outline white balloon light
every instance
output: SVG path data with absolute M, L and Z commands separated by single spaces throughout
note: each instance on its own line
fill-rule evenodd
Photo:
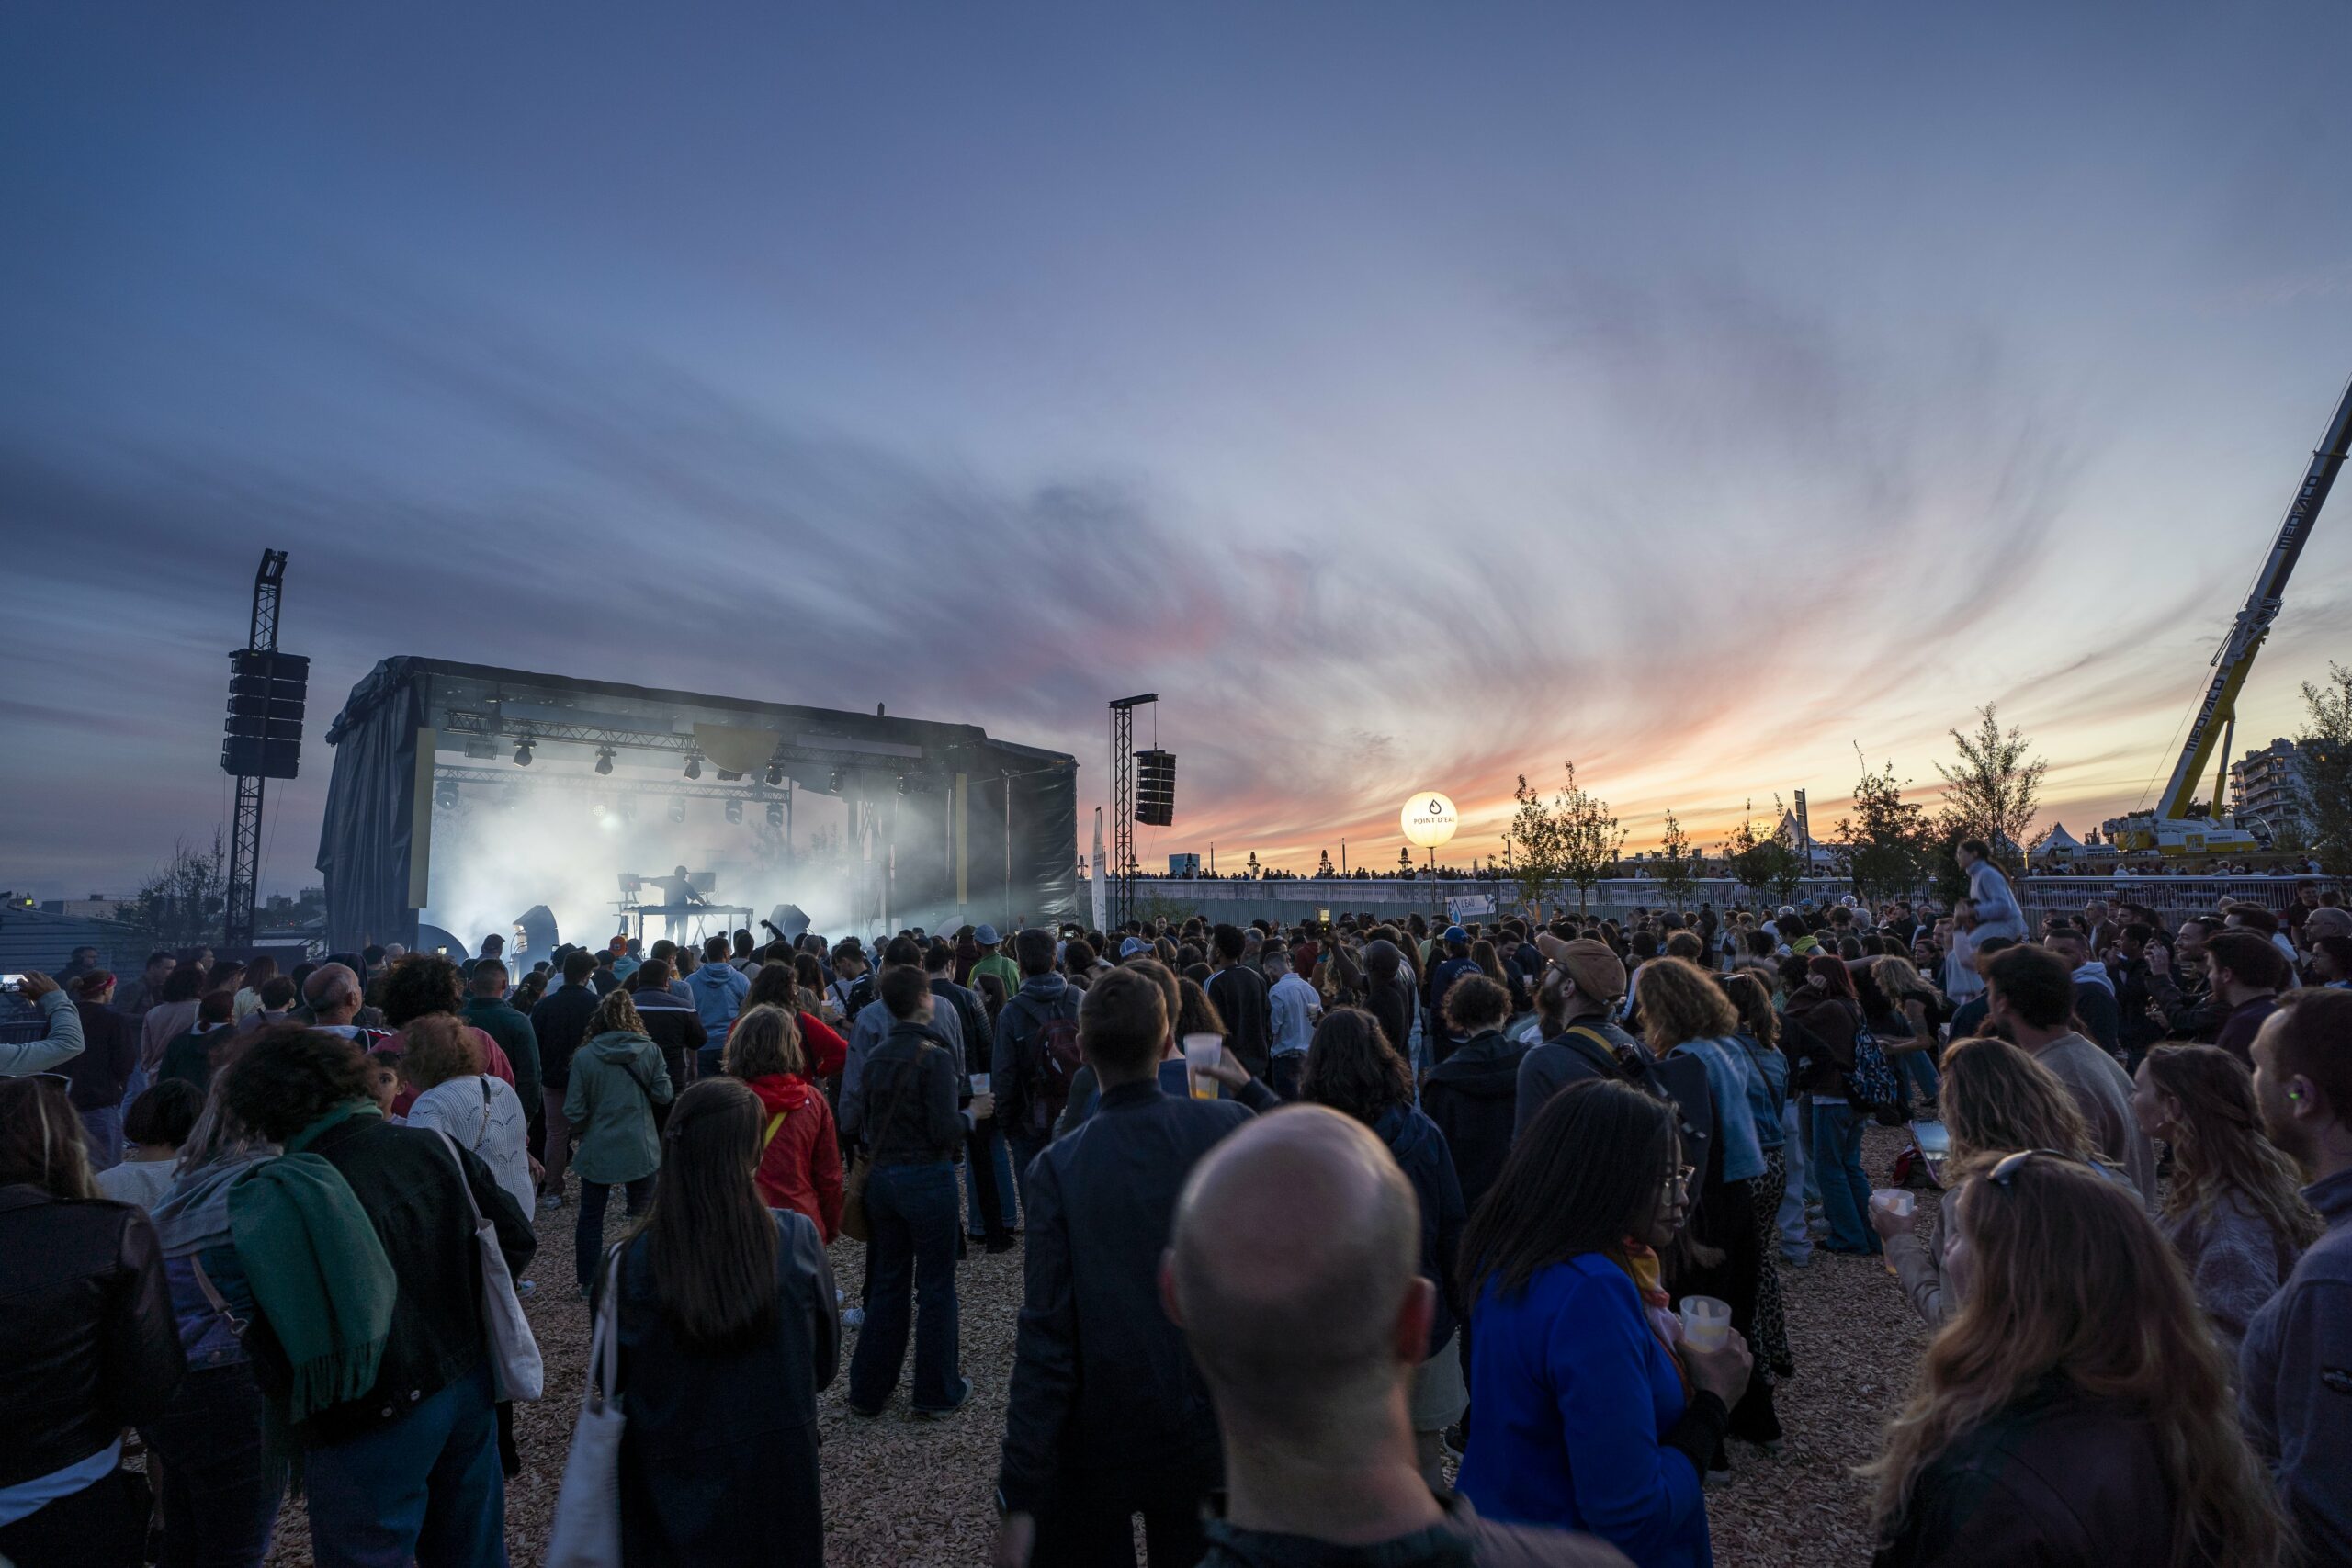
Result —
M 1425 790 L 1411 796 L 1405 804 L 1400 814 L 1400 824 L 1406 839 L 1416 847 L 1433 848 L 1449 842 L 1458 829 L 1458 816 L 1453 803 L 1444 794 Z

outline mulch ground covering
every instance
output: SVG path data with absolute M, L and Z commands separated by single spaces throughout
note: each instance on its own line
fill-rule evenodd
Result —
M 1777 1456 L 1734 1443 L 1734 1472 L 1707 1492 L 1716 1560 L 1727 1568 L 1803 1568 L 1868 1562 L 1867 1488 L 1851 1472 L 1876 1453 L 1883 1421 L 1901 1404 L 1928 1337 L 1878 1260 L 1816 1255 L 1811 1267 L 1782 1271 L 1797 1374 L 1778 1391 L 1786 1439 Z M 988 1258 L 977 1246 L 958 1271 L 962 1359 L 976 1396 L 961 1413 L 937 1421 L 912 1420 L 903 1387 L 877 1420 L 852 1416 L 842 1402 L 851 1335 L 845 1336 L 842 1375 L 819 1399 L 829 1562 L 839 1568 L 926 1568 L 986 1562 L 994 1532 L 993 1487 L 1021 1283 L 1020 1252 Z M 518 1410 L 517 1436 L 526 1469 L 508 1487 L 508 1541 L 517 1565 L 540 1562 L 584 1371 L 589 1317 L 573 1292 L 572 1210 L 538 1215 L 539 1251 L 529 1271 L 539 1286 L 527 1309 L 548 1366 L 548 1399 Z M 269 1562 L 291 1566 L 310 1562 L 307 1525 L 299 1503 L 285 1509 Z M 1873 1129 L 1865 1139 L 1865 1164 L 1875 1182 L 1883 1183 L 1903 1135 Z M 854 1301 L 863 1270 L 862 1247 L 843 1240 L 831 1250 L 837 1280 Z M 1918 1223 L 1925 1226 L 1935 1195 L 1922 1192 Z M 608 1234 L 618 1235 L 618 1204 Z

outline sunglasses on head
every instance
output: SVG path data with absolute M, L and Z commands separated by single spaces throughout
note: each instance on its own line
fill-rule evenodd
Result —
M 2012 1190 L 2017 1172 L 2031 1158 L 2037 1156 L 2044 1156 L 2071 1163 L 2082 1163 L 2078 1156 L 2047 1148 L 2033 1148 L 2018 1151 L 2005 1156 L 1992 1168 L 1987 1179 L 2005 1190 Z

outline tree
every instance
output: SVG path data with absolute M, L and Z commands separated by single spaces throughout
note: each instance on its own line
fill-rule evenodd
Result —
M 1540 919 L 1543 907 L 1563 880 L 1555 824 L 1546 805 L 1523 773 L 1518 777 L 1515 797 L 1518 802 L 1510 835 L 1517 846 L 1512 874 L 1523 905 Z
M 2352 878 L 2352 670 L 2331 662 L 2328 680 L 2323 685 L 2306 682 L 2301 686 L 2310 719 L 2298 737 L 2302 771 L 2301 807 L 2310 829 L 2312 852 L 2325 874 L 2340 879 Z
M 1767 835 L 1756 832 L 1751 801 L 1745 804 L 1747 814 L 1724 848 L 1726 863 L 1736 879 L 1761 898 L 1780 905 L 1792 901 L 1800 886 L 1804 868 L 1797 850 L 1781 836 L 1778 829 Z M 1777 795 L 1774 807 L 1779 817 L 1786 814 Z
M 1522 775 L 1515 791 L 1519 805 L 1511 829 L 1518 849 L 1517 879 L 1529 908 L 1539 911 L 1544 894 L 1564 884 L 1577 887 L 1580 913 L 1588 907 L 1589 890 L 1609 872 L 1627 837 L 1605 802 L 1577 785 L 1573 761 L 1565 762 L 1566 783 L 1546 803 Z
M 1696 882 L 1694 858 L 1690 852 L 1688 836 L 1669 807 L 1665 812 L 1659 856 L 1654 863 L 1655 874 L 1663 894 L 1674 909 L 1679 913 L 1690 905 Z
M 2048 766 L 2046 760 L 2028 758 L 2030 743 L 2014 725 L 2005 733 L 1998 726 L 1995 704 L 1979 709 L 1979 723 L 1970 735 L 1949 731 L 1960 752 L 1956 767 L 1935 764 L 1945 784 L 1944 806 L 1938 829 L 1951 840 L 1980 839 L 1991 848 L 1995 860 L 2006 863 L 2013 873 L 2020 868 L 2019 852 L 2037 808 L 2040 788 Z
M 226 852 L 222 834 L 217 829 L 209 851 L 189 846 L 185 840 L 175 840 L 171 858 L 143 883 L 131 901 L 118 908 L 119 918 L 152 933 L 158 945 L 179 947 L 204 945 L 220 938 L 220 918 L 226 904 Z
M 1838 821 L 1836 840 L 1846 848 L 1849 874 L 1857 893 L 1871 903 L 1913 893 L 1927 880 L 1937 845 L 1935 830 L 1923 806 L 1905 801 L 1890 761 L 1878 773 L 1871 772 L 1857 748 L 1863 770 L 1854 794 L 1854 815 Z

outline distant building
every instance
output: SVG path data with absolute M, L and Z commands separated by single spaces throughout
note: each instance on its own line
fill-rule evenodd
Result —
M 81 919 L 109 920 L 115 919 L 119 908 L 138 902 L 132 896 L 112 897 L 94 893 L 85 899 L 47 899 L 40 902 L 39 908 L 45 912 Z
M 1169 855 L 1169 875 L 1173 876 L 1198 875 L 1202 869 L 1202 857 L 1196 853 Z
M 2308 831 L 2302 807 L 2305 783 L 2301 755 L 2297 742 L 2277 738 L 2266 748 L 2248 751 L 2229 768 L 2231 797 L 2234 812 L 2241 822 L 2258 819 L 2272 835 L 2283 827 Z

